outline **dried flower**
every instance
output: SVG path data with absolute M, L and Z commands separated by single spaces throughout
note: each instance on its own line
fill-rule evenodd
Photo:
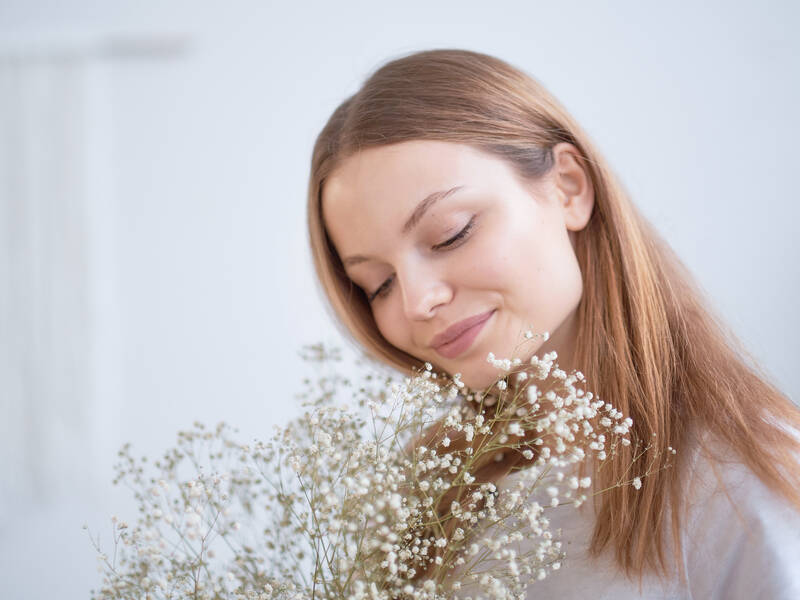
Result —
M 555 352 L 529 360 L 486 358 L 498 369 L 497 396 L 468 389 L 459 378 L 434 372 L 430 362 L 414 375 L 400 380 L 366 370 L 357 384 L 336 373 L 324 373 L 325 364 L 342 360 L 339 353 L 320 344 L 306 348 L 304 356 L 316 370 L 317 379 L 305 378 L 306 390 L 301 397 L 304 414 L 276 431 L 268 441 L 237 442 L 224 422 L 211 429 L 195 422 L 193 430 L 178 432 L 178 446 L 167 451 L 161 460 L 141 465 L 132 457 L 127 443 L 120 452 L 116 480 L 135 487 L 141 515 L 135 527 L 121 521 L 115 528 L 115 551 L 111 559 L 96 546 L 104 571 L 103 586 L 93 598 L 219 598 L 271 600 L 351 599 L 356 600 L 436 600 L 473 585 L 491 597 L 520 597 L 527 586 L 560 567 L 565 555 L 556 536 L 548 528 L 547 510 L 562 504 L 580 505 L 587 496 L 576 491 L 591 487 L 591 478 L 564 474 L 590 457 L 602 462 L 612 455 L 618 443 L 625 444 L 632 424 L 609 404 L 573 385 L 584 378 L 578 371 L 568 374 L 554 365 Z M 477 480 L 480 467 L 516 453 L 526 458 L 522 481 L 511 487 Z M 532 551 L 517 555 L 517 542 L 524 538 L 532 543 Z M 499 559 L 505 566 L 484 572 L 480 566 Z M 439 435 L 429 438 L 435 424 L 445 424 Z M 146 476 L 145 467 L 158 471 Z M 639 476 L 632 483 L 639 490 Z

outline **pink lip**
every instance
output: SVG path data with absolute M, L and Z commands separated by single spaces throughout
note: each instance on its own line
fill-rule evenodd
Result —
M 458 322 L 436 335 L 432 340 L 431 345 L 438 353 L 446 358 L 454 358 L 463 352 L 469 347 L 480 332 L 485 324 L 495 311 L 495 309 L 473 316 Z

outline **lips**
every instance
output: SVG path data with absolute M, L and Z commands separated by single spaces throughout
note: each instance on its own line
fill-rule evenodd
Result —
M 437 352 L 446 357 L 451 358 L 466 350 L 480 331 L 483 325 L 492 315 L 496 311 L 493 309 L 482 313 L 478 314 L 458 322 L 452 325 L 442 332 L 436 335 L 432 340 L 431 345 Z

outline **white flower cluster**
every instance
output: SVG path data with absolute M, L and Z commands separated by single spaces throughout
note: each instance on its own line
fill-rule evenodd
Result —
M 268 600 L 332 599 L 365 600 L 440 600 L 472 584 L 492 598 L 519 598 L 527 585 L 560 567 L 564 554 L 560 543 L 549 530 L 548 509 L 566 503 L 578 505 L 585 500 L 592 479 L 564 472 L 591 454 L 604 461 L 628 432 L 632 423 L 608 404 L 573 386 L 584 377 L 578 372 L 568 375 L 554 365 L 555 352 L 529 361 L 490 358 L 500 371 L 499 397 L 468 390 L 457 374 L 451 378 L 436 373 L 429 363 L 413 377 L 398 380 L 369 375 L 357 385 L 336 374 L 308 381 L 303 416 L 278 429 L 268 443 L 241 444 L 230 439 L 223 423 L 213 433 L 196 423 L 196 431 L 179 433 L 179 446 L 153 465 L 160 471 L 149 479 L 124 448 L 119 475 L 149 492 L 139 496 L 143 516 L 137 528 L 117 525 L 115 542 L 135 551 L 113 564 L 101 553 L 106 574 L 100 597 L 178 598 L 191 589 L 194 598 L 242 598 Z M 526 458 L 524 477 L 512 487 L 484 480 L 484 469 L 502 462 L 514 452 Z M 311 353 L 316 365 L 331 354 L 320 347 Z M 198 471 L 187 479 L 179 472 L 190 465 Z M 516 549 L 524 538 L 530 550 L 522 554 Z

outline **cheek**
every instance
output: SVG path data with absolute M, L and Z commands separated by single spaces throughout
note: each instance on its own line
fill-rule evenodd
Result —
M 532 258 L 537 255 L 529 236 L 523 235 L 513 229 L 503 228 L 482 237 L 465 252 L 460 261 L 460 270 L 463 280 L 475 288 L 495 291 L 514 296 L 526 282 L 531 270 L 537 268 Z
M 496 230 L 484 238 L 469 251 L 469 256 L 465 256 L 465 266 L 461 276 L 473 287 L 502 293 L 504 306 L 521 318 L 544 317 L 548 322 L 561 315 L 567 305 L 573 306 L 581 290 L 580 271 L 566 232 L 560 230 L 557 223 L 545 222 L 543 215 L 526 214 L 507 219 L 516 225 Z
M 405 351 L 410 351 L 411 347 L 410 329 L 403 313 L 402 306 L 392 298 L 388 302 L 384 301 L 384 305 L 374 311 L 373 314 L 377 327 L 382 336 L 392 345 Z
M 552 239 L 529 250 L 532 259 L 521 264 L 519 272 L 522 274 L 516 287 L 514 296 L 520 316 L 524 314 L 536 329 L 547 329 L 552 333 L 578 304 L 582 293 L 582 283 L 580 269 L 569 241 L 565 234 L 564 239 Z

